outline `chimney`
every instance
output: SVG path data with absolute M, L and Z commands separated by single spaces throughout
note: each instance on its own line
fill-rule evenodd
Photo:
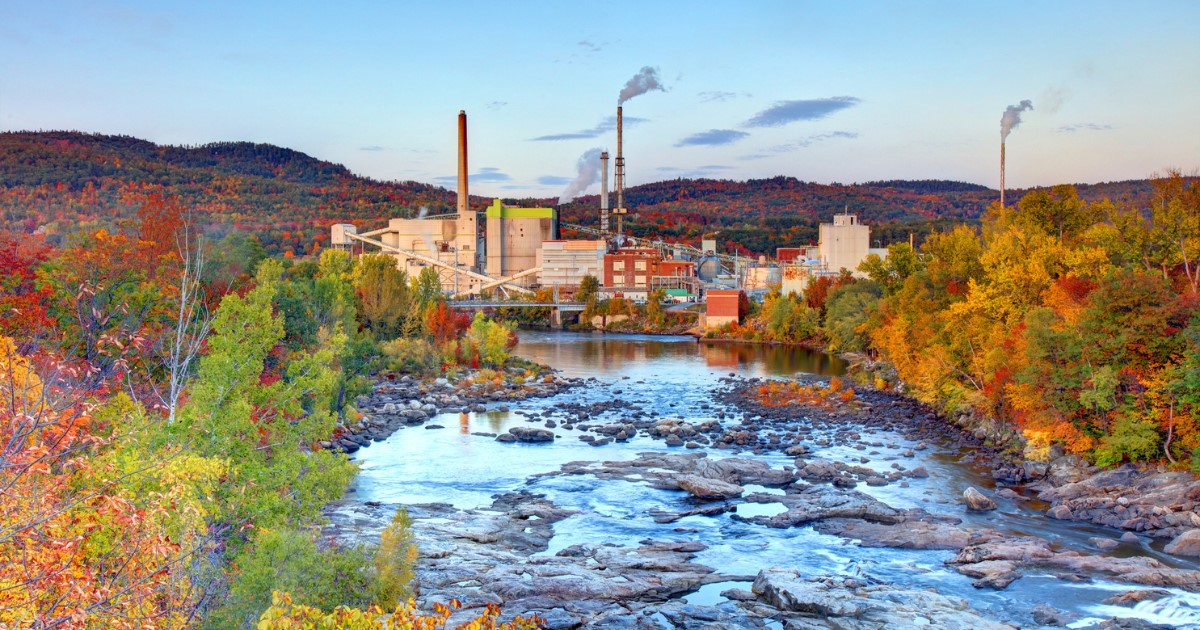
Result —
M 617 198 L 617 205 L 613 213 L 617 215 L 617 234 L 621 237 L 623 230 L 623 216 L 626 212 L 623 200 L 623 195 L 625 175 L 625 164 L 623 154 L 623 118 L 622 107 L 618 105 L 617 112 L 617 147 L 615 183 Z
M 607 151 L 601 152 L 601 182 L 600 197 L 601 209 L 600 230 L 603 235 L 607 235 L 609 228 L 609 218 L 608 181 L 608 164 L 609 156 Z
M 468 211 L 469 199 L 468 190 L 468 167 L 467 144 L 467 118 L 464 110 L 460 110 L 458 117 L 458 158 L 457 211 L 462 218 Z
M 1002 138 L 1000 156 L 1000 200 L 1002 215 L 1003 216 L 1005 204 L 1005 143 Z

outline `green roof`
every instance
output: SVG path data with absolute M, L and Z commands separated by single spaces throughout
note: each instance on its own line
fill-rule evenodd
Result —
M 491 206 L 486 209 L 486 218 L 504 218 L 508 219 L 523 218 L 548 219 L 554 219 L 557 211 L 553 208 L 512 208 L 503 206 L 500 200 L 496 199 Z

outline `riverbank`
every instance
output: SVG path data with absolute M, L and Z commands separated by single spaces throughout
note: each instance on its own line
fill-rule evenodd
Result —
M 959 445 L 975 449 L 979 460 L 1001 486 L 1047 502 L 1046 516 L 1054 519 L 1083 521 L 1127 531 L 1164 541 L 1169 553 L 1192 557 L 1200 556 L 1200 520 L 1200 481 L 1193 473 L 1167 470 L 1163 465 L 1143 466 L 1127 464 L 1114 468 L 1096 467 L 1078 455 L 1065 455 L 1052 449 L 1049 461 L 1023 457 L 1026 451 L 1022 435 L 995 419 L 963 412 L 947 417 L 903 395 L 903 385 L 888 394 L 907 400 L 921 410 L 915 417 L 923 418 L 922 427 L 941 424 L 953 432 Z M 871 396 L 877 376 L 884 382 L 898 384 L 898 379 L 885 362 L 868 360 L 861 354 L 841 354 L 865 378 L 856 378 L 859 395 Z M 715 343 L 792 346 L 820 352 L 827 351 L 818 344 L 804 343 L 798 344 L 716 337 L 699 339 L 705 343 Z
M 750 355 L 725 346 L 705 350 L 689 340 L 539 333 L 527 358 L 564 367 L 555 378 L 577 384 L 556 396 L 487 403 L 484 412 L 436 416 L 422 425 L 429 428 L 354 453 L 364 467 L 354 498 L 331 507 L 327 537 L 345 544 L 371 542 L 399 506 L 409 510 L 420 549 L 418 602 L 424 609 L 452 597 L 465 601 L 463 616 L 488 603 L 501 603 L 507 614 L 538 614 L 552 627 L 899 627 L 912 625 L 1002 627 L 1040 625 L 1056 620 L 1095 627 L 1113 616 L 1179 624 L 1193 618 L 1174 613 L 1200 584 L 1197 565 L 1159 553 L 1144 535 L 1125 540 L 1120 532 L 1047 519 L 1029 489 L 993 483 L 993 466 L 981 438 L 949 428 L 934 412 L 892 392 L 832 390 L 826 376 L 800 379 L 812 392 L 806 405 L 764 405 L 757 391 L 796 369 L 796 362 L 775 363 L 775 352 Z M 962 496 L 970 487 L 998 509 L 978 512 Z M 712 373 L 728 360 L 742 364 L 747 378 Z M 521 435 L 542 435 L 543 441 L 496 439 Z M 927 589 L 937 589 L 939 599 L 926 601 Z M 679 373 L 681 359 L 696 365 Z

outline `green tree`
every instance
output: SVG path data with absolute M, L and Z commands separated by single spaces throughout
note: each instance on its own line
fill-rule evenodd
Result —
M 397 267 L 395 259 L 387 254 L 372 254 L 359 257 L 354 276 L 356 289 L 359 299 L 359 308 L 365 327 L 372 331 L 378 339 L 390 338 L 398 332 L 398 324 L 403 316 L 409 311 L 411 297 L 406 274 Z
M 343 456 L 310 447 L 331 434 L 335 422 L 327 409 L 339 376 L 332 368 L 345 340 L 344 334 L 324 335 L 317 349 L 298 355 L 279 373 L 265 370 L 267 356 L 283 338 L 283 320 L 271 307 L 280 281 L 281 265 L 271 260 L 259 265 L 255 287 L 244 296 L 227 294 L 215 314 L 207 354 L 200 362 L 197 376 L 174 436 L 202 457 L 226 459 L 230 470 L 214 498 L 214 519 L 236 529 L 250 520 L 260 527 L 271 527 L 290 522 L 303 522 L 316 516 L 323 505 L 339 497 L 354 474 L 354 466 Z
M 477 349 L 481 362 L 490 367 L 502 367 L 508 357 L 508 350 L 512 348 L 515 343 L 512 326 L 491 320 L 481 312 L 475 315 L 468 333 L 468 337 L 472 345 Z
M 826 311 L 824 326 L 830 349 L 840 351 L 861 351 L 866 349 L 869 343 L 869 338 L 866 326 L 873 311 L 883 295 L 882 287 L 874 281 L 861 281 L 837 287 L 829 295 L 826 301 Z
M 646 310 L 646 315 L 647 323 L 655 330 L 661 330 L 665 325 L 665 313 L 663 303 L 666 299 L 666 293 L 664 289 L 659 288 L 650 292 L 647 297 Z

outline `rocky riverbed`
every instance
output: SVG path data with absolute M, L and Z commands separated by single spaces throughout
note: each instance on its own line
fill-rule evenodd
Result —
M 528 389 L 403 383 L 404 394 L 381 387 L 372 399 L 376 417 L 391 404 L 430 404 L 453 413 L 401 424 L 411 429 L 461 419 L 458 431 L 402 432 L 366 452 L 362 498 L 331 506 L 326 536 L 344 543 L 372 542 L 399 506 L 409 510 L 420 550 L 418 602 L 425 607 L 454 597 L 465 604 L 455 619 L 465 619 L 489 603 L 501 603 L 507 614 L 538 614 L 549 627 L 711 628 L 1044 627 L 1175 627 L 1200 621 L 1197 564 L 1156 550 L 1165 539 L 1182 555 L 1195 531 L 1187 526 L 1190 477 L 1174 479 L 1126 468 L 1099 474 L 1070 457 L 1040 468 L 1009 463 L 983 446 L 981 436 L 960 432 L 917 403 L 885 392 L 861 392 L 840 402 L 798 407 L 767 407 L 754 395 L 762 380 L 715 375 L 705 390 L 677 389 L 667 396 L 648 378 L 554 378 L 542 383 L 543 399 Z M 1124 530 L 1083 524 L 1120 513 L 1129 514 Z M 383 493 L 385 478 L 427 489 Z M 451 479 L 417 460 L 437 460 Z M 397 495 L 432 498 L 415 501 L 377 500 Z M 459 415 L 479 403 L 487 411 Z

